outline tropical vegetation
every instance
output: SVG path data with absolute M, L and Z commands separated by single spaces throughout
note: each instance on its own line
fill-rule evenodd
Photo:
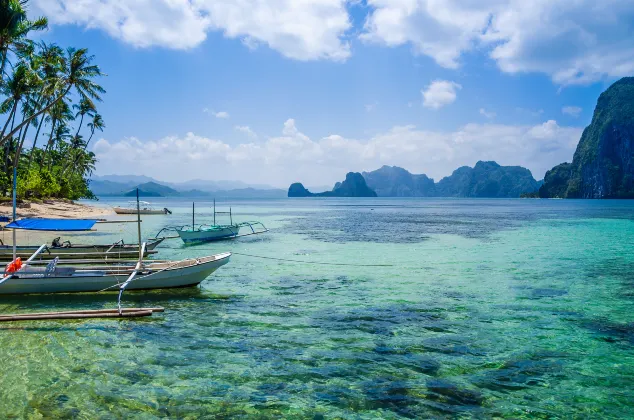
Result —
M 14 167 L 17 171 L 17 195 L 22 198 L 95 198 L 88 187 L 88 179 L 95 168 L 96 160 L 94 153 L 88 151 L 88 146 L 97 131 L 103 131 L 105 124 L 96 106 L 105 90 L 96 82 L 103 74 L 86 49 L 69 47 L 65 49 L 53 43 L 33 40 L 33 34 L 47 29 L 47 19 L 42 17 L 32 20 L 27 16 L 28 0 L 0 0 L 0 124 L 0 196 L 11 195 Z

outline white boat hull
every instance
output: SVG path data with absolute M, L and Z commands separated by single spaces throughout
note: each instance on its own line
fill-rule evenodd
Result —
M 205 230 L 197 230 L 193 231 L 189 230 L 179 230 L 177 231 L 184 243 L 188 244 L 213 241 L 232 238 L 238 236 L 240 227 L 236 226 L 228 226 L 221 229 Z
M 137 214 L 139 213 L 143 215 L 152 215 L 167 214 L 167 212 L 163 209 L 159 210 L 141 209 L 137 213 L 137 209 L 127 208 L 115 207 L 113 208 L 116 214 Z
M 0 284 L 0 294 L 62 293 L 85 292 L 97 292 L 109 288 L 110 291 L 118 291 L 118 285 L 124 283 L 130 272 L 124 272 L 104 275 L 94 272 L 83 273 L 80 267 L 74 274 L 66 276 L 56 275 L 52 277 L 37 277 L 26 275 L 20 277 L 19 272 L 12 278 Z M 220 267 L 229 262 L 231 253 L 224 253 L 195 260 L 184 260 L 171 267 L 166 263 L 147 264 L 148 268 L 156 271 L 149 273 L 142 270 L 128 286 L 126 290 L 174 288 L 192 286 L 199 284 Z

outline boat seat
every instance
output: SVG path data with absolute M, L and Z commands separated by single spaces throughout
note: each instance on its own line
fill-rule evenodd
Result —
M 44 276 L 42 277 L 48 277 L 54 272 L 58 262 L 59 261 L 59 257 L 57 255 L 53 260 L 48 263 L 45 269 Z
M 34 267 L 28 266 L 24 267 L 17 272 L 18 276 L 22 278 L 35 278 L 58 277 L 63 277 L 72 276 L 75 272 L 76 269 L 72 267 L 58 267 L 52 264 L 55 260 L 53 260 L 45 267 Z

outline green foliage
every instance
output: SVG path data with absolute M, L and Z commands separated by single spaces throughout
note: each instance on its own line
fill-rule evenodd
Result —
M 86 49 L 69 48 L 65 50 L 55 44 L 37 43 L 29 38 L 29 32 L 45 29 L 47 25 L 47 18 L 29 20 L 27 14 L 27 0 L 0 0 L 0 114 L 4 114 L 0 126 L 0 197 L 9 197 L 12 187 L 14 166 L 18 171 L 17 194 L 19 198 L 60 198 L 64 199 L 95 198 L 89 188 L 87 179 L 95 168 L 95 155 L 86 149 L 96 130 L 103 131 L 105 124 L 95 105 L 105 91 L 94 79 L 103 75 Z M 33 144 L 32 148 L 26 152 L 23 148 L 24 144 Z
M 534 191 L 532 192 L 525 192 L 520 194 L 520 198 L 540 198 L 539 193 L 539 191 Z
M 540 187 L 539 192 L 540 197 L 545 198 L 565 198 L 568 190 L 572 165 L 569 163 L 563 163 L 546 172 L 544 179 L 544 184 Z
M 51 172 L 45 169 L 41 171 L 35 168 L 19 175 L 17 182 L 17 195 L 21 198 L 27 198 L 31 196 L 38 198 L 49 197 L 55 197 L 59 195 L 61 188 L 61 186 Z

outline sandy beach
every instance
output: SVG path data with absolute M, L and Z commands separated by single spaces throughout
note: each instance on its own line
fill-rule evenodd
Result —
M 111 208 L 76 203 L 68 200 L 46 200 L 39 203 L 25 201 L 17 206 L 17 216 L 22 217 L 55 218 L 103 218 L 107 216 L 111 216 L 115 214 Z M 0 215 L 12 217 L 12 202 L 0 203 Z

